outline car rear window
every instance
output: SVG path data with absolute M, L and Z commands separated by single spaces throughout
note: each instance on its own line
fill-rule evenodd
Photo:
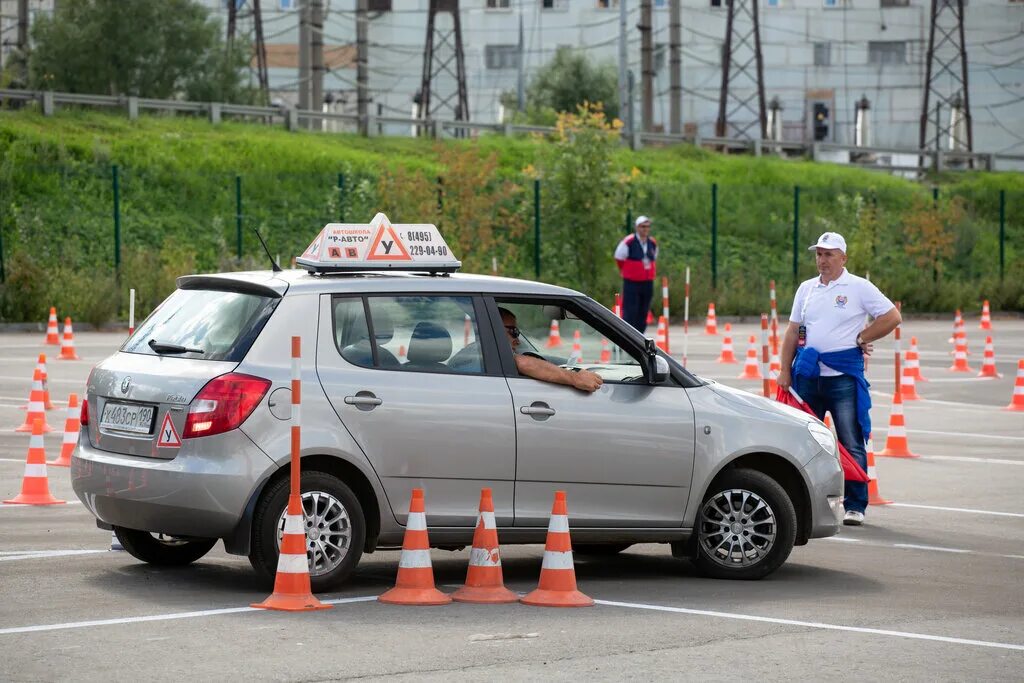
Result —
M 164 301 L 136 330 L 122 348 L 123 352 L 216 361 L 241 361 L 271 315 L 280 299 L 241 292 L 199 289 L 179 289 Z M 149 345 L 150 340 L 177 345 L 199 350 L 178 354 L 158 354 Z

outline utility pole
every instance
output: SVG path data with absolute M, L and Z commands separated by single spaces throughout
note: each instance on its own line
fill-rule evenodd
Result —
M 29 17 L 28 0 L 18 0 L 17 7 L 17 48 L 23 55 L 27 55 L 29 43 Z
M 654 78 L 652 32 L 653 15 L 652 10 L 652 0 L 640 0 L 640 23 L 637 27 L 641 34 L 641 65 L 642 87 L 642 131 L 651 131 L 653 127 L 653 82 Z
M 618 74 L 619 106 L 621 119 L 624 125 L 624 131 L 628 134 L 632 132 L 632 121 L 630 115 L 631 104 L 628 71 L 627 24 L 627 0 L 619 0 L 619 11 Z
M 260 89 L 263 94 L 264 103 L 269 104 L 269 80 L 266 47 L 263 30 L 261 7 L 260 4 L 261 0 L 251 0 L 253 8 L 253 16 L 255 37 L 254 48 L 257 64 L 257 77 Z
M 311 33 L 310 29 L 311 7 L 312 0 L 300 0 L 299 17 L 299 71 L 298 94 L 298 110 L 310 110 L 311 61 L 310 54 Z
M 230 0 L 228 2 L 227 40 L 229 47 L 232 46 L 236 32 L 237 14 L 237 2 Z
M 928 125 L 931 114 L 935 113 L 934 140 L 936 150 L 940 149 L 944 137 L 949 137 L 949 151 L 973 151 L 972 117 L 970 112 L 966 44 L 964 38 L 964 0 L 931 0 L 930 26 L 920 127 L 919 146 L 924 150 L 929 144 Z M 944 110 L 950 113 L 946 124 L 941 115 Z
M 323 0 L 311 0 L 310 23 L 311 40 L 310 45 L 311 78 L 310 91 L 310 109 L 322 112 L 323 104 L 324 59 L 323 50 Z M 313 121 L 313 127 L 317 129 L 322 128 L 322 119 L 316 117 Z
M 357 0 L 356 27 L 357 53 L 357 105 L 358 125 L 360 134 L 365 136 L 369 134 L 368 105 L 369 100 L 368 91 L 368 0 Z
M 763 73 L 763 60 L 760 41 L 758 0 L 726 0 L 728 7 L 718 117 L 716 123 L 716 137 L 727 137 L 731 136 L 750 139 L 765 139 L 767 123 Z
M 669 0 L 670 4 L 669 35 L 670 48 L 669 53 L 670 79 L 670 133 L 675 134 L 681 133 L 681 106 L 682 94 L 681 71 L 681 15 L 680 0 Z
M 428 119 L 446 109 L 452 112 L 454 120 L 465 121 L 470 120 L 459 4 L 459 0 L 430 0 L 428 14 L 421 86 L 421 117 Z M 443 76 L 452 77 L 456 83 L 455 91 L 442 95 L 439 86 Z M 437 26 L 437 16 L 445 12 L 451 16 L 452 28 L 445 30 Z
M 525 83 L 524 64 L 525 60 L 524 51 L 524 31 L 522 11 L 522 6 L 519 9 L 519 25 L 517 59 L 517 110 L 522 113 L 525 109 Z

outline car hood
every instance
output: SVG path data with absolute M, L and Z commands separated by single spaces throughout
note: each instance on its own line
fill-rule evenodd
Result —
M 758 409 L 767 412 L 789 417 L 802 423 L 819 422 L 816 417 L 798 409 L 779 402 L 738 389 L 732 388 L 714 381 L 705 379 L 708 383 L 708 387 L 717 394 L 730 402 L 746 407 Z

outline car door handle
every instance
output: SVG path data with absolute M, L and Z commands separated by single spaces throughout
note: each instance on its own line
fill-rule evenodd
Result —
M 556 411 L 543 402 L 536 402 L 528 406 L 521 406 L 520 411 L 522 414 L 529 415 L 536 417 L 549 417 L 555 415 Z
M 374 395 L 370 392 L 359 392 L 353 396 L 346 396 L 343 401 L 348 405 L 352 405 L 362 410 L 370 410 L 377 406 L 382 404 L 382 400 Z

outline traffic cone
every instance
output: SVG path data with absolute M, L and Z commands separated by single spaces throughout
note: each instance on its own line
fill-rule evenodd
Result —
M 950 371 L 957 372 L 972 372 L 972 369 L 968 366 L 966 344 L 961 338 L 957 340 L 954 358 L 954 363 L 949 369 Z
M 867 472 L 869 479 L 868 485 L 869 505 L 887 505 L 893 503 L 894 501 L 881 497 L 878 487 L 877 472 L 873 449 L 873 440 L 869 434 L 867 446 Z
M 581 338 L 579 329 L 575 329 L 573 336 L 573 344 L 568 362 L 583 363 L 581 343 Z
M 654 319 L 653 314 L 651 310 L 647 310 L 647 317 L 645 323 L 646 325 L 650 325 L 654 323 Z
M 44 343 L 48 345 L 60 345 L 60 341 L 56 311 L 55 307 L 50 307 L 46 338 Z
M 876 455 L 880 456 L 908 458 L 916 458 L 921 456 L 909 452 L 901 394 L 898 390 L 894 395 L 885 449 Z
M 1003 376 L 997 372 L 994 355 L 993 341 L 991 336 L 987 336 L 984 352 L 983 364 L 981 370 L 978 375 L 979 378 L 1000 378 Z
M 621 319 L 622 317 L 622 311 L 621 294 L 617 292 L 615 295 L 613 313 L 614 311 L 615 316 Z
M 80 408 L 78 401 L 77 394 L 72 393 L 69 397 L 62 443 L 61 452 L 57 460 L 48 464 L 59 467 L 70 467 L 71 461 L 71 456 L 78 442 L 80 429 Z
M 64 326 L 63 335 L 59 360 L 81 360 L 75 350 L 73 336 L 72 322 L 70 317 L 66 317 Z
M 559 325 L 558 321 L 553 319 L 550 325 L 549 338 L 546 344 L 546 348 L 554 348 L 559 347 L 563 344 L 560 335 Z
M 51 403 L 48 387 L 48 377 L 45 362 L 46 358 L 45 354 L 39 354 L 36 367 L 41 373 L 41 378 L 43 390 L 43 404 L 44 410 L 52 410 L 56 407 Z M 23 410 L 28 410 L 28 403 L 18 407 Z
M 606 338 L 602 338 L 601 345 L 600 363 L 611 363 L 611 354 L 608 341 Z
M 743 372 L 737 377 L 740 379 L 761 380 L 763 379 L 758 362 L 756 340 L 752 334 L 749 338 L 749 344 Z
M 395 587 L 378 597 L 379 601 L 387 604 L 410 605 L 441 605 L 451 602 L 451 597 L 436 589 L 435 585 L 430 556 L 430 549 L 424 505 L 424 493 L 422 489 L 414 488 L 412 494 Z
M 963 326 L 963 321 L 960 309 L 956 309 L 955 314 L 953 332 L 952 336 L 948 339 L 948 343 L 955 344 L 956 340 L 958 336 L 958 332 Z
M 916 386 L 915 379 L 910 372 L 909 368 L 903 367 L 902 372 L 900 388 L 900 393 L 903 400 L 921 400 L 921 398 L 916 392 Z
M 717 335 L 717 322 L 714 303 L 709 303 L 705 329 L 705 335 Z
M 43 390 L 40 369 L 39 371 L 38 367 L 34 370 L 32 388 L 30 394 L 25 420 L 23 424 L 15 429 L 16 432 L 32 432 L 33 428 L 34 420 L 40 419 L 44 434 L 53 430 L 46 422 L 44 405 L 43 404 Z
M 66 501 L 58 499 L 52 496 L 49 490 L 43 436 L 43 422 L 37 418 L 33 421 L 32 434 L 27 455 L 21 493 L 13 499 L 3 500 L 3 504 L 49 505 L 66 503 Z
M 777 378 L 781 372 L 781 361 L 779 355 L 773 351 L 770 356 L 769 375 L 769 395 L 773 397 L 777 394 L 778 389 Z
M 565 491 L 556 491 L 546 539 L 545 549 L 538 588 L 519 600 L 526 605 L 557 607 L 582 607 L 594 605 L 594 600 L 577 590 L 569 527 Z
M 1018 360 L 1018 366 L 1014 389 L 1011 402 L 1005 409 L 1012 411 L 1024 411 L 1024 359 Z
M 984 299 L 979 328 L 983 330 L 992 330 L 989 301 Z
M 658 317 L 658 325 L 656 335 L 656 346 L 663 351 L 668 352 L 666 321 L 663 315 Z
M 910 347 L 905 354 L 905 368 L 910 369 L 910 375 L 914 378 L 916 382 L 924 382 L 928 380 L 922 376 L 920 369 L 919 351 L 916 337 L 911 337 Z
M 454 592 L 451 597 L 453 601 L 487 604 L 518 602 L 518 596 L 504 586 L 499 550 L 499 546 L 491 488 L 482 488 L 478 519 L 474 535 L 465 585 Z
M 720 355 L 716 360 L 717 363 L 728 364 L 734 364 L 738 363 L 736 358 L 734 352 L 731 334 L 731 323 L 725 323 L 725 332 L 722 344 Z

